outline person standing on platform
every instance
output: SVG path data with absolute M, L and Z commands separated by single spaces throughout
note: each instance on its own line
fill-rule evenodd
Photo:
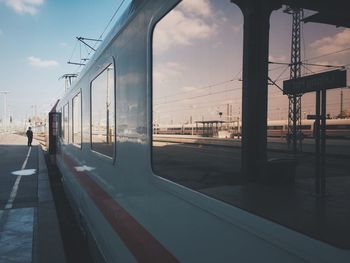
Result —
M 32 129 L 31 131 L 31 127 L 29 127 L 26 133 L 26 135 L 28 139 L 28 146 L 32 146 L 33 134 Z

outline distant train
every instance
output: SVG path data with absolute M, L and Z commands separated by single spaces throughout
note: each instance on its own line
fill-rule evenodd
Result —
M 197 124 L 184 124 L 182 125 L 154 125 L 154 134 L 181 135 L 193 135 L 200 136 L 204 134 L 204 127 Z M 326 119 L 326 133 L 327 137 L 334 138 L 341 138 L 350 139 L 350 119 Z M 273 120 L 267 122 L 267 137 L 285 137 L 288 133 L 288 122 L 285 120 Z M 225 136 L 231 137 L 240 136 L 241 126 L 234 126 L 230 127 L 223 124 L 217 129 L 213 127 L 214 131 L 211 133 L 216 137 L 220 137 L 220 133 L 225 134 Z M 308 138 L 314 137 L 315 127 L 315 121 L 306 119 L 301 121 L 301 132 L 303 137 Z
M 343 138 L 350 139 L 350 119 L 326 119 L 326 136 L 332 138 Z M 273 137 L 285 137 L 288 132 L 288 125 L 287 121 L 268 121 L 267 132 L 268 136 Z M 301 120 L 301 132 L 303 137 L 314 137 L 315 133 L 315 120 Z

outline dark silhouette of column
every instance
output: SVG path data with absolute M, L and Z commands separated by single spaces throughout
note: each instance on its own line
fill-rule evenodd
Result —
M 267 161 L 267 115 L 268 77 L 269 33 L 270 24 L 269 21 L 271 12 L 281 6 L 273 1 L 253 0 L 232 0 L 241 8 L 244 17 L 243 70 L 242 118 L 242 169 L 243 175 L 247 178 L 253 179 L 257 177 L 260 165 Z

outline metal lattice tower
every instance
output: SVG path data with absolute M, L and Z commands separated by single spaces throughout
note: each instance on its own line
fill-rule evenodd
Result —
M 298 8 L 288 8 L 284 11 L 287 13 L 292 14 L 292 31 L 291 52 L 290 75 L 290 79 L 301 77 L 301 68 L 302 64 L 301 59 L 301 21 L 303 18 L 303 10 Z M 297 94 L 295 95 L 289 95 L 289 100 L 288 123 L 288 143 L 292 142 L 293 148 L 294 153 L 301 151 L 301 98 L 302 94 Z

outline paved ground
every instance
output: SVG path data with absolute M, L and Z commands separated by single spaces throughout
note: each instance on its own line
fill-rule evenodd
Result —
M 38 172 L 38 160 L 37 147 L 23 147 L 26 142 L 22 137 L 15 138 L 17 139 L 12 141 L 12 136 L 7 134 L 2 134 L 0 144 L 0 165 L 1 169 L 0 176 L 0 262 L 31 262 L 33 242 L 35 208 L 38 201 L 37 190 Z
M 18 135 L 3 133 L 0 136 L 0 263 L 39 262 L 37 263 L 52 262 L 62 263 L 66 262 L 54 203 L 49 182 L 44 156 L 42 152 L 35 143 L 30 147 L 27 146 L 26 138 Z
M 350 159 L 346 156 L 327 156 L 326 166 L 327 186 L 327 196 L 319 199 L 314 193 L 314 175 L 315 157 L 311 154 L 302 154 L 298 158 L 295 183 L 285 184 L 266 183 L 266 181 L 249 182 L 243 179 L 240 172 L 240 149 L 236 147 L 229 147 L 174 143 L 154 142 L 153 153 L 153 168 L 156 174 L 206 194 L 254 213 L 317 239 L 341 248 L 350 249 Z M 272 151 L 268 153 L 269 158 L 292 157 L 287 153 Z M 286 167 L 280 172 L 280 176 L 285 176 L 291 170 Z

